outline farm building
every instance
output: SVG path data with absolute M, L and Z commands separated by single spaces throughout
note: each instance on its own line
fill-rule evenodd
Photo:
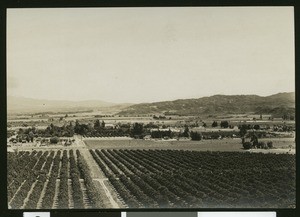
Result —
M 151 127 L 150 132 L 157 131 L 169 131 L 170 130 L 172 132 L 177 132 L 177 133 L 181 132 L 181 129 L 177 128 L 170 128 L 172 127 L 163 129 L 162 128 L 160 129 L 156 128 L 152 128 Z
M 108 124 L 110 123 L 106 124 L 105 123 L 105 128 L 108 129 L 114 129 L 115 127 L 115 125 L 113 124 Z
M 146 137 L 145 135 L 143 139 L 146 140 L 150 140 L 151 139 L 151 135 L 146 135 Z

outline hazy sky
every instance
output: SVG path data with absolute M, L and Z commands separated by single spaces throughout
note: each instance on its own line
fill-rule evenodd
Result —
M 82 8 L 24 9 L 7 9 L 7 60 L 8 94 L 33 98 L 77 100 L 97 99 L 113 102 L 148 102 L 186 98 L 196 98 L 218 94 L 248 94 L 269 95 L 280 92 L 294 91 L 294 34 L 293 7 L 192 7 L 188 8 Z
M 252 211 L 254 212 L 198 212 L 198 217 L 276 217 L 276 212 L 258 212 Z

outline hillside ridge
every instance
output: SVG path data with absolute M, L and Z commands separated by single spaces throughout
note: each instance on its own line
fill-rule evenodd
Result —
M 171 101 L 166 101 L 150 103 L 143 103 L 130 106 L 117 114 L 121 115 L 141 115 L 150 114 L 181 115 L 211 115 L 234 114 L 253 113 L 255 114 L 266 113 L 277 116 L 285 114 L 295 114 L 295 92 L 282 92 L 284 93 L 279 93 L 268 96 L 248 95 L 225 95 L 217 94 L 212 96 L 189 99 L 179 99 Z

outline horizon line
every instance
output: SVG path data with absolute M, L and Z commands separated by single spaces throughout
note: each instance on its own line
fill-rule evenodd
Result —
M 289 93 L 295 93 L 295 91 L 285 91 L 283 92 L 278 92 L 271 94 L 265 95 L 253 94 L 224 94 L 218 93 L 210 95 L 195 97 L 177 98 L 173 99 L 159 100 L 160 101 L 138 102 L 135 103 L 131 102 L 118 102 L 108 101 L 100 99 L 86 99 L 82 100 L 62 99 L 50 99 L 40 98 L 36 98 L 25 96 L 19 96 L 8 94 L 6 96 L 8 100 L 9 97 L 13 97 L 26 99 L 35 100 L 54 101 L 73 102 L 73 103 L 80 102 L 94 101 L 113 104 L 119 105 L 117 104 L 144 104 L 149 103 L 164 102 L 180 100 L 193 99 L 198 99 L 207 97 L 220 96 L 253 96 L 266 97 L 278 94 Z

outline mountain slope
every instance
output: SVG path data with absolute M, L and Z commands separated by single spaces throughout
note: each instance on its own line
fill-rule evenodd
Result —
M 181 99 L 173 101 L 169 101 L 150 103 L 137 104 L 126 108 L 118 115 L 132 115 L 153 114 L 162 113 L 166 114 L 189 115 L 205 115 L 228 114 L 234 114 L 253 113 L 258 114 L 263 113 L 280 115 L 283 113 L 294 114 L 295 110 L 295 92 L 290 93 L 280 93 L 265 97 L 254 95 L 216 95 L 209 97 L 204 97 L 197 99 Z

